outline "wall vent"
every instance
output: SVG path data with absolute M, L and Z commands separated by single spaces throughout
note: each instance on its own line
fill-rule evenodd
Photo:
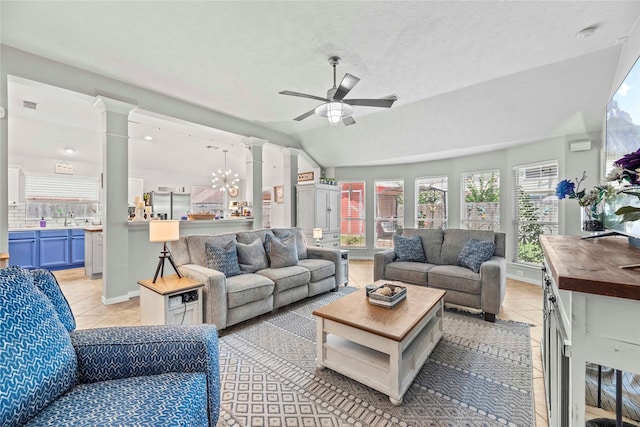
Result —
M 37 108 L 37 103 L 35 102 L 24 100 L 23 101 L 23 107 L 26 108 L 36 110 Z

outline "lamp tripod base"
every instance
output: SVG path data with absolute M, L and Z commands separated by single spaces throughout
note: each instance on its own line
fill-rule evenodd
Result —
M 164 264 L 166 259 L 168 259 L 179 278 L 183 278 L 179 271 L 171 255 L 166 246 L 166 242 L 165 241 L 163 249 L 159 257 L 159 261 L 155 273 L 152 283 L 156 283 L 159 273 L 162 279 L 164 272 Z

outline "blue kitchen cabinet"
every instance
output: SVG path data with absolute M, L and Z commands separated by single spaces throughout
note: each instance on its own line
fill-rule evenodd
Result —
M 9 260 L 9 265 L 14 266 L 21 266 L 25 268 L 38 268 L 37 235 L 37 231 L 26 231 L 24 232 L 9 232 L 9 238 L 8 245 L 10 257 Z
M 69 230 L 60 230 L 40 231 L 39 242 L 39 266 L 43 268 L 52 268 L 67 267 L 70 263 L 70 243 Z
M 78 267 L 84 265 L 85 255 L 85 251 L 84 242 L 85 238 L 83 229 L 71 229 L 70 232 L 70 261 L 71 267 Z

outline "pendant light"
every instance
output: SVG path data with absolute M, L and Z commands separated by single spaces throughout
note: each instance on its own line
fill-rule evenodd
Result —
M 212 181 L 212 188 L 217 189 L 221 191 L 227 191 L 232 188 L 238 189 L 237 185 L 240 181 L 237 173 L 233 174 L 231 170 L 227 168 L 227 161 L 226 157 L 228 150 L 223 150 L 224 154 L 224 171 L 220 170 L 212 173 L 213 178 Z

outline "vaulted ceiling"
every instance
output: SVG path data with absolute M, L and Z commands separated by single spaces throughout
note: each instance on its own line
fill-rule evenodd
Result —
M 259 1 L 32 2 L 0 1 L 1 40 L 3 44 L 222 112 L 292 136 L 319 163 L 326 166 L 388 164 L 440 158 L 488 150 L 554 136 L 600 130 L 605 106 L 610 95 L 621 49 L 640 15 L 640 1 L 323 1 L 287 2 Z M 335 54 L 343 58 L 337 69 L 338 79 L 346 72 L 362 79 L 348 97 L 377 98 L 396 93 L 399 99 L 390 110 L 355 106 L 355 126 L 333 126 L 314 115 L 301 122 L 291 120 L 321 103 L 315 100 L 278 95 L 283 89 L 323 96 L 332 85 L 332 71 L 326 59 Z M 575 35 L 588 26 L 597 29 L 591 37 L 579 38 Z

